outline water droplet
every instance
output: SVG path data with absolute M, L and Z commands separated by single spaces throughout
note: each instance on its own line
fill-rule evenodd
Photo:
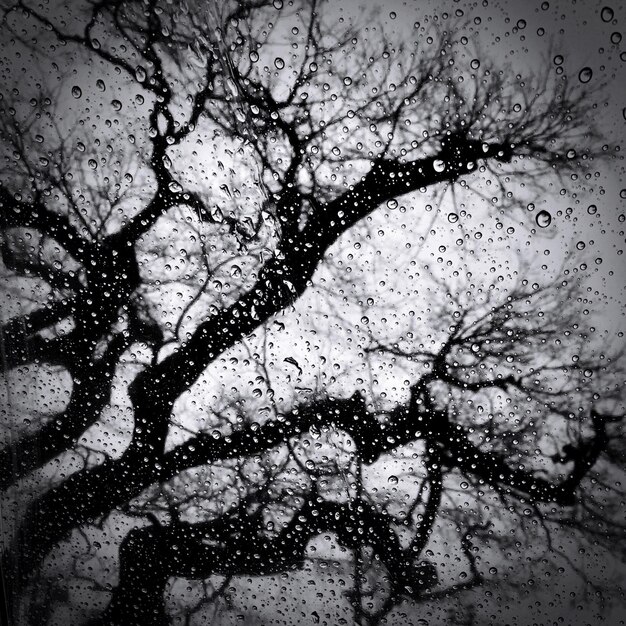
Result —
M 616 31 L 611 34 L 610 39 L 612 44 L 617 45 L 621 42 L 622 38 L 622 34 L 621 33 Z
M 282 9 L 283 7 L 283 1 L 281 0 L 274 0 L 273 3 L 274 8 L 278 10 Z
M 96 86 L 99 90 L 99 91 L 103 92 L 106 90 L 106 86 L 103 80 L 102 79 L 98 79 L 96 82 Z
M 282 69 L 285 67 L 285 63 L 284 60 L 280 57 L 276 57 L 274 60 L 274 64 L 277 69 Z
M 82 96 L 82 91 L 80 87 L 78 86 L 73 86 L 71 90 L 72 96 L 77 99 L 81 98 Z
M 587 209 L 588 214 L 591 215 L 595 215 L 597 212 L 597 207 L 595 204 L 591 204 Z
M 606 6 L 602 8 L 601 13 L 601 17 L 602 21 L 609 23 L 614 17 L 614 13 L 613 9 L 607 6 Z
M 257 52 L 255 51 L 251 51 L 249 55 L 250 61 L 254 63 L 255 63 L 259 60 L 259 56 Z
M 477 59 L 472 59 L 470 63 L 470 67 L 475 70 L 479 68 L 480 66 L 480 61 Z
M 352 84 L 352 79 L 349 77 L 345 77 L 343 80 L 344 85 L 349 86 Z
M 94 170 L 97 169 L 97 163 L 95 159 L 89 159 L 88 164 L 89 167 Z
M 565 58 L 561 55 L 559 54 L 554 57 L 553 61 L 555 65 L 559 66 L 563 63 L 564 59 Z
M 443 172 L 445 169 L 445 162 L 439 159 L 436 159 L 433 163 L 433 168 L 434 168 L 436 172 Z
M 459 219 L 458 214 L 454 213 L 449 213 L 448 216 L 448 221 L 451 223 L 456 223 L 458 220 Z
M 393 485 L 397 485 L 399 481 L 398 477 L 394 475 L 392 475 L 388 477 L 388 483 Z
M 589 82 L 593 76 L 593 72 L 591 68 L 589 67 L 585 67 L 580 70 L 578 77 L 580 82 L 584 84 Z
M 392 210 L 396 209 L 398 207 L 398 203 L 396 199 L 390 199 L 387 203 L 387 207 Z
M 552 216 L 549 212 L 545 210 L 541 210 L 536 216 L 536 221 L 537 225 L 541 228 L 545 228 L 549 226 L 552 220 Z
M 146 71 L 143 67 L 139 66 L 138 66 L 135 73 L 136 79 L 140 82 L 141 82 L 145 81 L 147 76 Z
M 116 112 L 119 112 L 122 108 L 122 102 L 116 99 L 114 100 L 112 100 L 111 104 L 113 108 Z

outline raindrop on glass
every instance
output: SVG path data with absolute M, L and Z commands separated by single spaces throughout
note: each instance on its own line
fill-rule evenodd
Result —
M 545 228 L 549 226 L 552 220 L 552 216 L 549 212 L 545 210 L 541 210 L 536 216 L 536 221 L 537 225 L 541 228 Z
M 614 13 L 613 9 L 607 6 L 606 6 L 602 8 L 601 13 L 601 17 L 602 21 L 609 23 L 614 17 Z
M 589 67 L 585 67 L 580 70 L 580 71 L 578 75 L 579 81 L 584 84 L 589 82 L 593 76 L 593 72 L 591 68 Z

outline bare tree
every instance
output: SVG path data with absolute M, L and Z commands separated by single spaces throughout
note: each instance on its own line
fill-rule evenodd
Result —
M 578 276 L 536 282 L 521 253 L 519 267 L 501 280 L 477 280 L 466 273 L 413 270 L 434 206 L 414 211 L 422 237 L 409 254 L 398 302 L 376 272 L 358 284 L 349 277 L 378 223 L 434 190 L 434 200 L 498 196 L 498 216 L 510 214 L 547 190 L 552 178 L 583 171 L 609 154 L 590 119 L 592 94 L 545 65 L 523 77 L 485 57 L 466 38 L 466 24 L 448 17 L 426 20 L 403 42 L 392 41 L 375 15 L 364 26 L 345 25 L 324 2 L 171 3 L 98 0 L 70 10 L 22 1 L 3 3 L 3 31 L 13 51 L 12 69 L 29 60 L 28 71 L 43 78 L 4 88 L 1 105 L 0 227 L 8 309 L 2 329 L 3 367 L 10 386 L 25 380 L 26 405 L 10 397 L 0 475 L 13 524 L 3 562 L 13 620 L 44 624 L 58 598 L 50 572 L 105 594 L 97 624 L 167 624 L 174 614 L 167 587 L 178 577 L 200 582 L 199 602 L 180 610 L 185 619 L 230 596 L 230 580 L 242 576 L 264 576 L 302 568 L 314 538 L 330 533 L 351 558 L 355 623 L 378 624 L 400 601 L 434 599 L 481 584 L 487 576 L 479 556 L 484 549 L 506 551 L 518 539 L 550 546 L 555 527 L 571 527 L 583 541 L 623 548 L 618 475 L 623 470 L 619 434 L 623 397 L 619 349 L 603 347 L 583 314 L 584 280 Z M 333 328 L 355 329 L 356 363 L 369 379 L 337 375 L 329 350 L 288 353 L 303 301 L 310 303 L 311 332 L 332 342 Z M 457 582 L 443 579 L 430 547 L 437 534 L 449 532 L 467 572 Z M 404 469 L 380 487 L 371 470 L 390 458 Z M 117 527 L 118 544 L 104 549 L 92 534 Z M 402 390 L 390 401 L 376 371 Z M 120 547 L 116 565 L 85 566 L 90 559 L 106 559 Z M 547 225 L 551 214 L 527 212 L 534 227 Z M 49 556 L 63 553 L 72 563 L 54 570 Z M 461 208 L 447 220 L 472 222 Z M 354 238 L 356 251 L 345 252 L 348 237 Z

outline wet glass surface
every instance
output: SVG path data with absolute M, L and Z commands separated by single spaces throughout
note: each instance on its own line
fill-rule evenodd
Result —
M 75 626 L 346 624 L 350 625 L 623 624 L 624 528 L 624 163 L 625 10 L 617 3 L 403 2 L 89 0 L 69 3 L 0 0 L 0 160 L 1 392 L 0 488 L 4 624 Z

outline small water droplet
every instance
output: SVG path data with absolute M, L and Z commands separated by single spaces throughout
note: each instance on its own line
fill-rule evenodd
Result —
M 103 80 L 102 79 L 98 79 L 96 82 L 96 86 L 99 90 L 99 91 L 103 92 L 106 90 L 106 86 Z

